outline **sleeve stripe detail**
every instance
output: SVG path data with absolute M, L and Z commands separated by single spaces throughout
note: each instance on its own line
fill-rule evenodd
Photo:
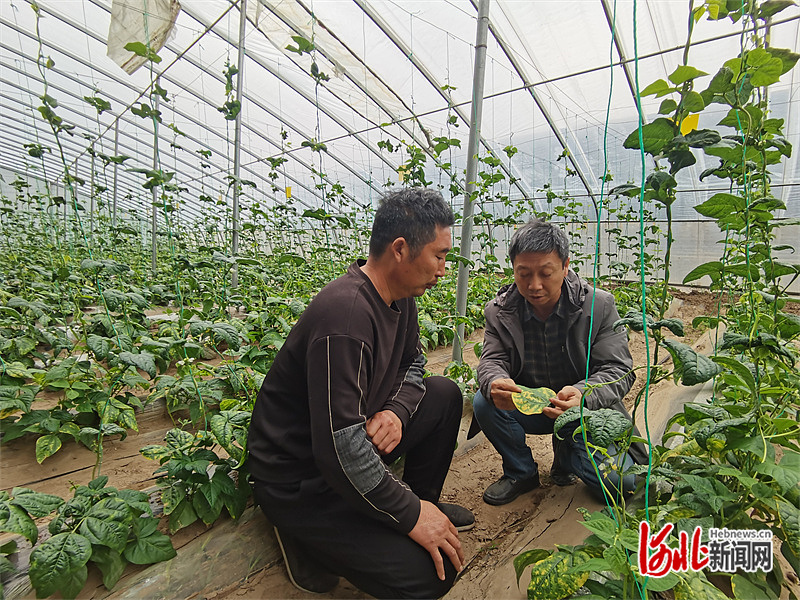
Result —
M 424 367 L 427 361 L 424 355 L 420 354 L 408 368 L 401 383 L 393 397 L 391 398 L 390 402 L 394 400 L 400 393 L 406 381 L 409 381 L 409 376 L 413 371 L 418 362 L 421 363 L 420 368 L 424 369 Z M 414 407 L 414 409 L 410 414 L 409 418 L 413 416 L 418 409 L 425 394 L 425 389 L 423 381 L 418 381 L 419 385 L 423 388 L 421 393 Z M 422 356 L 422 360 L 418 359 Z
M 337 455 L 337 459 L 343 472 L 350 482 L 353 487 L 365 501 L 369 505 L 378 512 L 385 514 L 398 524 L 400 520 L 390 513 L 381 509 L 373 504 L 353 481 L 348 471 L 344 468 L 344 464 L 335 440 L 336 436 L 333 428 L 333 424 L 331 402 L 332 393 L 331 384 L 331 369 L 330 365 L 331 347 L 331 336 L 326 336 L 326 368 L 328 400 L 329 423 L 334 449 Z M 360 365 L 363 363 L 363 355 L 364 345 L 362 341 Z M 385 473 L 390 474 L 382 460 L 379 459 Z

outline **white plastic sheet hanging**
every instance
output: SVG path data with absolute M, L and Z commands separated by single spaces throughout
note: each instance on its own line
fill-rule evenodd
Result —
M 141 42 L 157 53 L 168 40 L 180 11 L 180 4 L 178 0 L 113 0 L 107 47 L 107 55 L 129 74 L 134 73 L 147 59 L 125 49 L 126 45 L 132 42 Z

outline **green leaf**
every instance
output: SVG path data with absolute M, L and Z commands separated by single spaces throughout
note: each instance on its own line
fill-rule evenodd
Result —
M 225 341 L 230 349 L 234 350 L 238 350 L 239 346 L 239 339 L 238 332 L 234 326 L 228 323 L 215 323 L 212 328 L 215 338 L 221 339 Z
M 613 571 L 622 574 L 626 574 L 630 569 L 630 565 L 625 550 L 618 546 L 610 546 L 603 551 L 603 556 Z
M 783 71 L 783 61 L 777 57 L 771 59 L 767 62 L 759 66 L 751 77 L 750 82 L 754 87 L 764 87 L 769 86 L 778 82 Z
M 120 553 L 125 547 L 131 526 L 132 517 L 127 505 L 123 500 L 113 497 L 103 499 L 92 507 L 81 523 L 78 530 L 83 535 L 93 544 L 106 546 Z
M 181 529 L 190 525 L 195 522 L 198 518 L 191 501 L 189 497 L 185 497 L 177 505 L 169 516 L 169 528 L 171 533 L 174 533 Z
M 646 178 L 646 185 L 658 192 L 664 192 L 673 189 L 677 186 L 677 182 L 671 174 L 664 171 L 655 171 Z
M 690 147 L 699 148 L 703 148 L 718 143 L 721 139 L 720 135 L 717 131 L 706 129 L 701 130 L 697 130 L 690 132 L 684 136 L 687 143 Z
M 226 496 L 224 501 L 226 509 L 232 519 L 238 519 L 244 512 L 246 508 L 248 499 L 250 495 L 248 491 L 244 488 L 240 487 L 235 494 Z
M 792 69 L 800 58 L 800 55 L 787 49 L 775 48 L 771 47 L 765 49 L 769 54 L 775 58 L 780 59 L 782 63 L 781 76 Z M 764 4 L 770 3 L 768 2 Z
M 629 310 L 622 319 L 621 318 L 614 322 L 613 329 L 616 330 L 624 325 L 633 331 L 643 331 L 645 320 L 642 314 L 634 310 Z M 652 318 L 647 317 L 648 327 L 652 322 Z
M 155 378 L 157 371 L 155 360 L 155 358 L 150 352 L 142 352 L 138 354 L 134 354 L 128 351 L 119 353 L 119 359 L 122 364 L 133 366 L 146 372 L 151 379 Z
M 53 455 L 61 448 L 62 444 L 61 440 L 58 435 L 52 434 L 47 434 L 39 437 L 36 442 L 36 461 L 40 464 L 47 458 Z
M 680 380 L 683 385 L 690 386 L 707 381 L 711 379 L 722 371 L 722 368 L 707 357 L 698 353 L 693 349 L 685 344 L 672 340 L 664 340 L 660 343 L 671 353 L 675 365 L 676 377 L 680 376 Z
M 725 193 L 718 193 L 699 205 L 695 206 L 695 210 L 701 214 L 701 215 L 717 219 L 735 213 L 744 211 L 746 208 L 746 202 L 744 198 L 736 195 Z
M 696 164 L 696 159 L 694 155 L 691 151 L 684 149 L 676 149 L 667 153 L 667 158 L 670 164 L 669 174 L 674 174 L 684 168 Z M 657 197 L 657 199 L 665 203 L 666 198 Z M 670 204 L 674 197 L 669 199 Z
M 647 580 L 647 592 L 664 592 L 672 589 L 680 582 L 680 578 L 675 572 L 671 572 L 660 578 L 649 577 Z M 643 586 L 643 582 L 641 578 L 637 577 L 642 584 Z
M 617 534 L 617 526 L 613 520 L 599 513 L 594 513 L 580 523 L 607 544 L 613 544 Z
M 211 504 L 205 495 L 196 493 L 192 498 L 192 505 L 197 516 L 207 525 L 213 524 L 219 517 L 224 503 L 220 501 L 215 504 Z M 204 485 L 201 489 L 208 487 L 208 485 Z
M 63 595 L 68 596 L 70 591 L 79 583 L 74 578 L 80 579 L 82 575 L 85 582 L 86 572 L 85 567 L 92 553 L 91 543 L 84 537 L 76 533 L 65 533 L 57 534 L 34 547 L 30 557 L 29 577 L 37 593 L 37 597 L 41 598 L 53 595 L 57 591 L 61 590 Z M 83 587 L 82 582 L 75 594 Z
M 110 339 L 93 334 L 87 335 L 87 346 L 93 353 L 98 360 L 103 360 L 107 358 L 113 342 Z
M 569 409 L 557 417 L 554 423 L 554 433 L 558 439 L 565 439 L 557 434 L 561 428 L 568 424 L 581 418 L 581 412 L 580 407 L 576 406 L 569 408 Z
M 632 197 L 639 196 L 641 192 L 641 187 L 631 184 L 624 184 L 614 188 L 610 190 L 609 195 L 623 195 L 627 197 Z
M 711 262 L 704 263 L 691 270 L 683 279 L 683 283 L 688 283 L 700 279 L 705 276 L 709 276 L 713 282 L 718 281 L 721 277 L 724 266 L 720 261 L 709 261 Z
M 640 96 L 645 97 L 651 95 L 656 95 L 657 98 L 673 92 L 677 91 L 677 88 L 670 86 L 664 79 L 659 79 L 646 87 L 640 92 Z
M 685 65 L 680 66 L 668 77 L 671 82 L 676 85 L 680 85 L 686 82 L 694 79 L 698 77 L 708 75 L 708 73 L 699 70 L 693 67 Z
M 584 412 L 587 423 L 586 429 L 591 438 L 592 443 L 603 448 L 607 448 L 613 443 L 622 439 L 632 427 L 632 422 L 621 413 L 613 409 L 603 408 Z
M 127 563 L 123 559 L 121 553 L 106 546 L 96 546 L 93 550 L 91 560 L 100 570 L 103 576 L 103 584 L 108 590 L 112 590 L 123 573 Z
M 0 503 L 0 531 L 20 534 L 33 544 L 35 543 L 38 537 L 38 530 L 33 520 L 24 509 L 13 504 L 8 504 Z
M 142 565 L 160 562 L 172 559 L 176 556 L 176 552 L 172 545 L 170 538 L 156 529 L 157 520 L 153 518 L 147 518 L 147 521 L 153 524 L 152 526 L 141 530 L 134 543 L 129 544 L 124 551 L 124 556 L 130 563 Z
M 17 570 L 14 565 L 3 553 L 0 553 L 0 574 L 5 580 L 5 576 L 15 573 Z M 0 594 L 3 594 L 3 585 L 0 580 Z M 15 553 L 15 550 L 5 554 L 11 554 Z
M 723 138 L 717 143 L 704 148 L 705 154 L 718 157 L 724 161 L 738 165 L 744 161 L 745 155 L 741 144 L 734 140 Z
M 780 517 L 782 531 L 785 533 L 786 537 L 785 543 L 794 556 L 794 565 L 797 564 L 798 557 L 800 557 L 800 509 L 790 504 L 783 502 L 778 502 L 778 513 Z
M 758 586 L 744 576 L 735 573 L 731 579 L 731 585 L 733 593 L 733 597 L 737 600 L 766 600 L 774 596 L 774 594 L 768 593 L 766 589 Z
M 59 508 L 65 502 L 61 497 L 34 491 L 30 489 L 22 487 L 15 487 L 12 491 L 13 500 L 11 502 L 24 509 L 30 515 L 35 518 L 40 518 L 48 515 Z
M 647 124 L 642 127 L 642 136 L 644 144 L 644 151 L 652 155 L 659 154 L 664 147 L 675 137 L 676 131 L 676 125 L 670 120 L 663 118 L 657 118 L 651 123 Z M 634 149 L 640 149 L 639 134 L 638 129 L 630 134 L 623 144 L 623 148 Z
M 669 115 L 677 109 L 677 102 L 672 99 L 668 98 L 663 100 L 659 108 L 658 113 L 664 115 Z
M 690 91 L 683 98 L 681 107 L 690 113 L 700 113 L 705 107 L 705 103 L 702 96 L 698 92 Z
M 682 337 L 685 335 L 684 326 L 683 322 L 677 318 L 667 318 L 669 319 L 664 319 L 654 322 L 650 327 L 654 330 L 664 328 L 666 328 L 674 334 L 674 335 Z
M 759 5 L 758 18 L 765 20 L 787 8 L 796 4 L 793 0 L 768 0 Z
M 675 600 L 730 600 L 721 591 L 708 581 L 703 572 L 688 571 L 680 576 L 682 580 L 674 587 L 674 596 Z
M 201 487 L 201 491 L 206 497 L 211 506 L 215 506 L 221 497 L 236 495 L 236 488 L 234 483 L 228 474 L 218 468 L 212 477 L 209 484 Z
M 716 356 L 711 359 L 716 363 L 726 368 L 737 376 L 753 395 L 755 395 L 757 391 L 755 378 L 749 368 L 740 361 L 729 357 L 721 356 Z
M 126 44 L 124 48 L 130 52 L 142 57 L 146 57 L 148 51 L 146 45 L 141 42 L 131 42 Z

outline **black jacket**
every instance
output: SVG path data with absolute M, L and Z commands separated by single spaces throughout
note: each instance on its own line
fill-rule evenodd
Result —
M 423 377 L 425 360 L 420 348 L 416 301 L 410 297 L 387 306 L 357 262 L 353 263 L 346 274 L 324 287 L 311 302 L 286 339 L 260 389 L 253 413 L 248 437 L 249 469 L 256 480 L 263 483 L 291 483 L 322 476 L 327 484 L 355 507 L 405 533 L 412 529 L 419 517 L 420 505 L 418 497 L 388 470 L 365 431 L 366 420 L 379 411 L 389 409 L 396 413 L 405 427 L 424 395 Z
M 589 344 L 591 344 L 589 376 L 572 384 L 583 392 L 589 384 L 605 384 L 595 388 L 585 398 L 586 409 L 612 408 L 631 418 L 621 401 L 635 380 L 626 331 L 622 329 L 615 331 L 612 326 L 619 317 L 612 294 L 595 288 L 569 269 L 563 289 L 567 302 L 567 356 L 576 372 L 585 374 Z M 482 352 L 477 371 L 479 386 L 484 397 L 491 401 L 489 392 L 492 381 L 502 378 L 518 379 L 522 372 L 524 360 L 524 341 L 521 316 L 525 300 L 517 290 L 516 283 L 502 288 L 496 297 L 487 304 L 485 310 L 486 325 Z M 647 462 L 647 450 L 642 444 L 635 444 L 631 449 L 631 456 L 638 462 Z M 593 310 L 594 322 L 590 323 Z M 590 324 L 591 328 L 591 341 L 589 342 Z

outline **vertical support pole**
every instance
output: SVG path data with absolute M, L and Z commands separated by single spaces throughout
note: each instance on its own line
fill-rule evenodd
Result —
M 117 207 L 118 191 L 117 187 L 118 183 L 118 172 L 119 164 L 114 161 L 113 174 L 113 185 L 112 208 L 112 227 L 116 229 L 117 221 Z M 115 124 L 114 147 L 114 157 L 119 155 L 118 149 L 119 145 L 119 119 L 117 119 Z
M 247 17 L 246 8 L 247 4 L 246 0 L 240 0 L 239 4 L 240 14 L 237 65 L 236 99 L 239 104 L 239 111 L 236 116 L 234 138 L 234 170 L 233 193 L 232 226 L 232 254 L 234 258 L 238 255 L 240 222 L 239 213 L 240 177 L 241 157 L 240 151 L 241 145 L 241 128 L 242 114 L 241 105 L 243 94 L 243 80 L 245 49 L 245 37 Z M 231 273 L 231 286 L 235 289 L 238 285 L 238 265 L 234 263 Z
M 95 159 L 94 144 L 92 144 L 92 150 L 90 168 L 91 168 L 90 179 L 90 215 L 89 238 L 90 246 L 93 242 L 94 224 L 94 214 L 96 209 L 95 186 Z
M 151 228 L 151 269 L 154 279 L 157 274 L 157 235 L 158 213 L 157 207 L 158 201 L 158 190 L 159 186 L 152 187 L 152 205 Z M 158 171 L 158 130 L 157 123 L 154 119 L 153 124 L 154 131 L 153 146 L 153 170 Z M 153 94 L 154 98 L 154 109 L 158 112 L 160 96 L 157 94 Z M 156 85 L 159 85 L 159 79 L 156 79 Z
M 466 260 L 459 261 L 457 284 L 457 316 L 462 317 L 466 315 L 469 268 L 467 261 L 471 260 L 474 201 L 472 197 L 475 187 L 478 159 L 477 155 L 481 122 L 489 16 L 489 0 L 479 0 L 478 13 L 472 98 L 470 131 L 467 151 L 468 157 L 461 235 L 460 256 Z M 461 362 L 464 342 L 464 324 L 460 323 L 457 327 L 453 349 L 453 360 Z

